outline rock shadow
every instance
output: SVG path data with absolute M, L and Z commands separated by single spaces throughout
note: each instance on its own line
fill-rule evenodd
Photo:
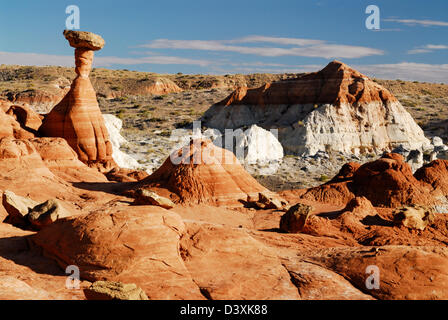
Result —
M 331 211 L 327 212 L 317 213 L 316 216 L 323 218 L 328 218 L 329 220 L 333 220 L 338 218 L 344 211 L 338 210 L 336 211 Z
M 393 221 L 387 220 L 377 214 L 374 216 L 367 216 L 363 219 L 360 222 L 367 226 L 376 226 L 393 227 L 394 225 Z
M 0 238 L 0 257 L 13 262 L 17 265 L 27 267 L 36 273 L 57 276 L 62 276 L 66 275 L 56 261 L 50 258 L 43 256 L 41 248 L 30 245 L 30 236 L 11 236 L 13 237 Z
M 123 196 L 128 191 L 133 188 L 137 186 L 137 182 L 120 182 L 122 183 L 114 182 L 72 182 L 72 186 L 76 188 L 90 191 L 103 192 L 119 196 Z

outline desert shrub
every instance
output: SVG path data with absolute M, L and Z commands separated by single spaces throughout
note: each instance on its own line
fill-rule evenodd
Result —
M 160 133 L 160 136 L 169 137 L 171 134 L 171 132 L 167 130 L 163 131 Z
M 161 118 L 156 117 L 148 119 L 149 122 L 165 122 L 166 120 Z
M 177 128 L 184 128 L 190 125 L 191 123 L 191 121 L 189 120 L 183 120 L 181 121 L 176 123 L 173 125 Z
M 123 119 L 125 116 L 125 111 L 124 109 L 120 109 L 117 113 L 116 116 L 121 119 Z
M 152 115 L 150 111 L 146 110 L 142 112 L 141 115 L 143 118 L 151 118 L 151 114 Z

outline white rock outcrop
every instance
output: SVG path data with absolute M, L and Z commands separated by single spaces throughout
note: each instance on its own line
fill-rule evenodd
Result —
M 120 147 L 128 142 L 120 133 L 122 126 L 122 120 L 111 114 L 103 114 L 104 119 L 106 128 L 108 130 L 109 136 L 112 146 L 113 152 L 112 156 L 117 165 L 122 168 L 133 169 L 141 169 L 141 167 L 137 160 L 120 150 Z
M 314 155 L 320 151 L 333 151 L 356 155 L 360 154 L 371 153 L 379 154 L 385 151 L 389 151 L 393 148 L 402 145 L 409 149 L 417 149 L 424 148 L 430 145 L 430 141 L 426 138 L 423 131 L 399 102 L 390 102 L 385 106 L 379 102 L 370 102 L 361 108 L 355 108 L 351 105 L 346 103 L 337 106 L 326 104 L 318 107 L 312 111 L 300 122 L 294 124 L 290 127 L 279 128 L 279 137 L 283 145 L 287 150 L 300 155 Z M 301 105 L 294 105 L 290 107 L 302 109 Z
M 241 128 L 234 130 L 226 130 L 222 133 L 216 129 L 207 129 L 202 135 L 212 140 L 216 146 L 227 149 L 233 152 L 237 158 L 245 167 L 250 173 L 265 174 L 273 174 L 278 168 L 284 156 L 283 148 L 277 138 L 277 130 L 275 129 L 268 131 L 256 125 L 253 125 L 245 130 Z M 254 165 L 258 166 L 255 173 Z
M 209 139 L 217 146 L 233 152 L 238 160 L 246 167 L 246 170 L 251 171 L 253 165 L 257 166 L 256 174 L 273 174 L 278 168 L 284 156 L 283 148 L 277 137 L 277 129 L 266 130 L 256 125 L 253 125 L 246 129 L 240 128 L 233 130 L 221 130 L 209 128 L 204 131 L 197 130 L 193 134 L 193 130 L 181 129 L 173 130 L 170 137 L 170 141 L 174 143 L 173 151 L 188 144 L 191 139 Z

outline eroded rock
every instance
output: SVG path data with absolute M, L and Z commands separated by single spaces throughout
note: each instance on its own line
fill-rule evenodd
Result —
M 96 94 L 90 81 L 89 76 L 94 55 L 94 50 L 98 50 L 101 46 L 97 42 L 100 37 L 93 34 L 73 31 L 64 32 L 71 45 L 75 47 L 75 62 L 76 66 L 75 71 L 77 75 L 72 84 L 70 90 L 58 105 L 57 105 L 45 116 L 40 131 L 43 136 L 52 137 L 61 137 L 67 140 L 68 144 L 73 148 L 78 155 L 80 160 L 91 166 L 95 167 L 103 171 L 107 171 L 116 165 L 112 158 L 112 145 L 96 98 Z
M 249 196 L 248 197 L 247 202 L 249 205 L 254 206 L 259 209 L 270 209 L 281 210 L 285 209 L 285 206 L 287 206 L 287 201 L 274 194 L 265 192 L 260 192 L 257 197 Z
M 135 200 L 133 204 L 136 205 L 152 205 L 159 206 L 166 209 L 170 209 L 174 207 L 174 204 L 170 199 L 163 197 L 152 191 L 147 189 L 139 188 L 141 189 L 138 189 L 134 192 Z
M 200 204 L 210 204 L 218 206 L 242 206 L 241 200 L 245 201 L 248 196 L 256 196 L 259 192 L 270 193 L 267 189 L 258 183 L 250 174 L 246 172 L 232 152 L 217 147 L 209 140 L 193 139 L 185 146 L 173 152 L 160 168 L 147 178 L 141 181 L 139 186 L 149 189 L 154 187 L 163 188 L 175 194 L 183 203 Z
M 29 222 L 37 229 L 41 229 L 55 222 L 60 218 L 67 217 L 71 215 L 62 205 L 58 200 L 54 199 L 50 199 L 36 206 L 29 211 L 28 218 Z
M 26 224 L 26 219 L 28 214 L 31 209 L 38 205 L 38 202 L 28 198 L 19 196 L 13 192 L 7 190 L 3 192 L 2 201 L 3 206 L 9 215 L 7 219 L 8 223 L 19 226 Z
M 88 288 L 84 290 L 85 295 L 88 300 L 148 300 L 148 298 L 143 290 L 133 283 L 127 284 L 119 282 L 107 281 L 96 281 Z
M 204 115 L 203 119 L 208 127 L 222 130 L 226 128 L 234 129 L 255 124 L 265 129 L 275 128 L 279 129 L 279 139 L 286 152 L 302 155 L 314 155 L 319 152 L 335 151 L 350 154 L 366 154 L 371 152 L 379 154 L 401 144 L 413 150 L 430 144 L 423 131 L 400 103 L 390 92 L 361 73 L 338 61 L 333 61 L 320 71 L 299 76 L 293 80 L 268 83 L 256 89 L 239 88 L 227 98 L 211 107 Z
M 415 205 L 410 206 L 406 206 L 398 208 L 394 210 L 394 223 L 399 226 L 403 226 L 412 229 L 423 230 L 434 222 L 435 218 L 433 211 L 433 209 L 425 206 Z
M 285 232 L 292 233 L 297 233 L 302 231 L 305 225 L 310 214 L 314 209 L 312 206 L 306 205 L 301 203 L 297 203 L 297 204 L 293 206 L 281 217 L 280 224 L 280 229 Z

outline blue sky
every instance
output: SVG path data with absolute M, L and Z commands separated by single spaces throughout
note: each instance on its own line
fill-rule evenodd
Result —
M 385 1 L 335 0 L 302 1 L 298 0 L 257 1 L 245 0 L 208 1 L 198 0 L 180 1 L 118 0 L 70 0 L 10 1 L 0 0 L 0 64 L 45 65 L 73 65 L 73 50 L 62 35 L 68 15 L 65 11 L 68 5 L 77 5 L 80 10 L 80 30 L 90 31 L 102 35 L 106 41 L 106 46 L 96 54 L 95 66 L 100 67 L 146 71 L 161 73 L 195 73 L 216 74 L 264 72 L 293 72 L 316 71 L 334 59 L 340 60 L 371 76 L 382 78 L 415 80 L 448 83 L 448 0 L 389 0 Z M 365 13 L 367 5 L 376 5 L 380 10 L 380 29 L 375 31 L 365 28 L 365 21 L 369 15 Z

